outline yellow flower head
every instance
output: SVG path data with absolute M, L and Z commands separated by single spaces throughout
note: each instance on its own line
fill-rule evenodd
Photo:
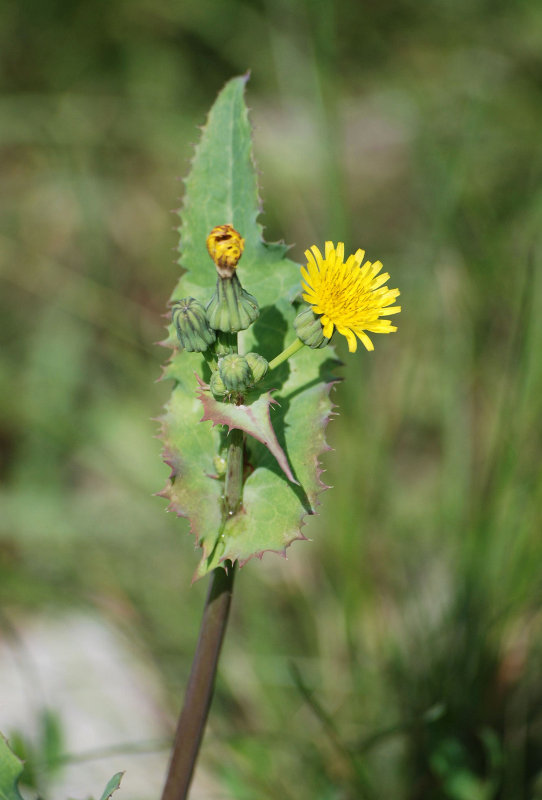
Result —
M 216 266 L 221 277 L 231 277 L 244 250 L 244 240 L 238 232 L 229 223 L 215 227 L 209 234 L 206 241 L 208 251 Z
M 389 279 L 389 273 L 380 274 L 383 264 L 379 261 L 372 263 L 367 261 L 362 265 L 365 252 L 359 249 L 344 262 L 344 243 L 338 242 L 336 249 L 332 242 L 325 242 L 325 258 L 316 245 L 305 252 L 307 266 L 301 268 L 302 277 L 303 297 L 312 307 L 314 313 L 319 315 L 325 337 L 331 337 L 335 328 L 347 339 L 349 351 L 354 353 L 357 348 L 356 335 L 368 350 L 374 350 L 374 345 L 365 331 L 376 333 L 390 333 L 398 330 L 386 319 L 379 319 L 383 315 L 399 313 L 402 307 L 392 305 L 400 293 L 398 289 L 390 289 L 384 285 Z

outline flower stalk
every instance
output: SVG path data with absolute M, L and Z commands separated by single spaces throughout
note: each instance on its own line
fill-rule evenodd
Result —
M 169 769 L 161 800 L 186 800 L 203 736 L 212 697 L 218 661 L 227 624 L 234 582 L 235 566 L 228 561 L 224 567 L 218 567 L 213 571 L 203 614 L 197 646 L 193 661 L 184 703 L 178 722 Z
M 273 359 L 269 363 L 269 370 L 275 369 L 275 368 L 288 359 L 302 348 L 305 344 L 297 337 L 289 346 Z

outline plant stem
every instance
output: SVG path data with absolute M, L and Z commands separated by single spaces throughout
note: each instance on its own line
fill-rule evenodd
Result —
M 269 363 L 269 370 L 271 370 L 278 366 L 286 360 L 304 346 L 304 343 L 297 337 L 290 345 L 270 362 Z
M 235 565 L 225 561 L 225 568 L 219 566 L 213 571 L 203 614 L 198 642 L 194 657 L 183 708 L 179 718 L 168 774 L 161 800 L 186 800 L 204 731 L 211 702 L 218 661 L 227 623 L 235 573 Z
M 234 582 L 235 565 L 226 560 L 224 567 L 220 566 L 213 571 L 200 629 L 199 639 L 193 661 L 183 708 L 179 718 L 168 775 L 161 800 L 186 800 L 204 732 L 212 697 L 218 661 L 227 623 Z M 244 432 L 234 429 L 230 434 L 224 495 L 224 520 L 236 513 L 241 503 L 243 476 Z
M 224 510 L 226 517 L 235 514 L 239 507 L 242 495 L 243 469 L 243 458 L 245 435 L 243 431 L 237 429 L 233 429 L 230 434 L 230 441 L 227 458 L 227 465 L 225 479 L 224 502 Z

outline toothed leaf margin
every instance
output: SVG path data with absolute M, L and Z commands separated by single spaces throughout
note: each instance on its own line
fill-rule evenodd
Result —
M 222 479 L 215 472 L 214 458 L 227 445 L 227 428 L 217 424 L 220 414 L 203 413 L 198 393 L 211 401 L 198 383 L 196 373 L 209 381 L 209 368 L 200 354 L 178 351 L 172 326 L 165 344 L 175 349 L 163 375 L 175 383 L 161 423 L 161 437 L 164 442 L 164 460 L 172 468 L 168 484 L 159 494 L 169 500 L 168 509 L 187 519 L 203 554 L 194 578 L 200 578 L 226 559 L 243 563 L 270 550 L 283 555 L 293 540 L 306 538 L 301 531 L 306 516 L 315 513 L 319 494 L 326 487 L 320 479 L 319 455 L 328 448 L 324 431 L 333 409 L 329 396 L 337 363 L 331 346 L 318 351 L 305 348 L 266 376 L 255 399 L 246 401 L 246 405 L 259 402 L 265 393 L 273 392 L 267 410 L 276 439 L 275 453 L 269 439 L 264 443 L 251 436 L 247 436 L 247 471 L 240 510 L 222 526 Z M 205 305 L 212 294 L 216 278 L 215 268 L 206 251 L 206 237 L 214 226 L 229 223 L 245 238 L 245 249 L 237 270 L 244 288 L 257 298 L 261 315 L 251 327 L 239 335 L 241 353 L 256 352 L 270 360 L 295 338 L 294 322 L 300 288 L 299 266 L 286 257 L 287 248 L 283 243 L 265 244 L 257 219 L 261 210 L 252 155 L 251 132 L 244 96 L 246 75 L 227 82 L 212 108 L 195 153 L 180 214 L 180 261 L 183 272 L 170 301 L 192 295 Z M 214 401 L 219 411 L 225 403 Z

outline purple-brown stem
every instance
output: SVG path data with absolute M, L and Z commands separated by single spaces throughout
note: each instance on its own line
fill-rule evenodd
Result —
M 219 656 L 227 624 L 233 588 L 235 565 L 226 560 L 223 566 L 217 567 L 212 574 L 184 703 L 179 719 L 168 773 L 161 800 L 186 800 L 203 736 L 212 698 Z M 230 434 L 224 492 L 224 521 L 236 513 L 240 505 L 242 492 L 244 437 L 243 431 L 233 430 Z
M 227 569 L 219 566 L 213 571 L 204 610 L 199 637 L 193 661 L 184 703 L 179 719 L 168 773 L 161 800 L 186 800 L 204 731 L 214 688 L 214 684 L 218 661 L 227 623 L 233 587 L 235 568 L 230 562 L 226 562 Z

